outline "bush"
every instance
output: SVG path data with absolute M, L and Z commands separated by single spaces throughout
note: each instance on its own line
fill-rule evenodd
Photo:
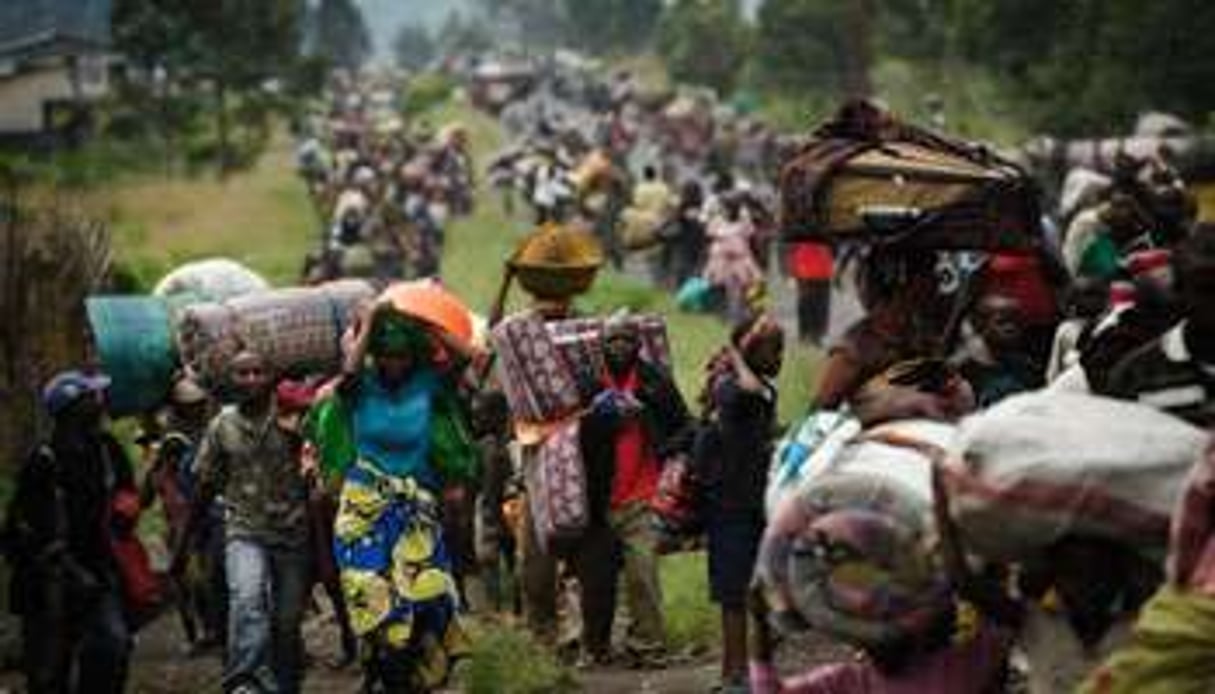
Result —
M 455 83 L 447 77 L 437 73 L 423 73 L 412 79 L 409 83 L 403 96 L 402 108 L 407 116 L 412 117 L 432 111 L 448 100 L 455 90 Z
M 474 649 L 469 662 L 457 669 L 458 684 L 461 690 L 474 694 L 532 694 L 577 691 L 577 684 L 571 672 L 556 661 L 552 653 L 540 645 L 524 632 L 500 627 L 490 627 L 474 635 Z

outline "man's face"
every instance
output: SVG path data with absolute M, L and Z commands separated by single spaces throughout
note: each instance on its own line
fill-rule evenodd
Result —
M 1020 308 L 1017 302 L 1013 299 L 1001 296 L 991 296 L 984 299 L 979 308 L 978 324 L 981 334 L 990 349 L 997 350 L 1015 348 L 1021 341 L 1023 332 Z
M 640 344 L 635 334 L 627 331 L 619 331 L 606 336 L 604 346 L 604 359 L 609 370 L 616 374 L 622 374 L 635 364 L 640 351 Z
M 65 417 L 83 429 L 93 429 L 100 426 L 105 414 L 106 406 L 105 392 L 97 391 L 84 393 L 71 404 L 64 413 Z
M 260 400 L 268 396 L 270 392 L 271 378 L 267 367 L 263 358 L 250 352 L 244 352 L 236 356 L 232 363 L 232 383 L 238 399 L 243 402 L 252 402 Z

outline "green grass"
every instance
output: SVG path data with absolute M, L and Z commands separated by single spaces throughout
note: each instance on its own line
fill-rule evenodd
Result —
M 91 196 L 94 208 L 110 222 L 118 265 L 138 280 L 139 286 L 147 288 L 172 268 L 187 261 L 214 256 L 230 257 L 249 266 L 278 286 L 296 281 L 304 257 L 317 239 L 317 220 L 302 184 L 294 172 L 290 140 L 281 134 L 273 138 L 267 152 L 254 167 L 221 180 L 212 178 L 171 178 L 135 177 L 122 179 L 115 185 Z
M 456 677 L 460 690 L 473 694 L 548 694 L 577 691 L 577 683 L 571 671 L 558 663 L 549 651 L 535 641 L 525 631 L 499 626 L 487 626 L 473 631 L 473 652 L 467 664 L 460 666 Z
M 709 590 L 707 574 L 707 558 L 704 552 L 672 554 L 663 558 L 660 566 L 667 631 L 670 644 L 674 651 L 698 654 L 715 651 L 720 639 L 720 613 L 716 606 L 709 601 Z

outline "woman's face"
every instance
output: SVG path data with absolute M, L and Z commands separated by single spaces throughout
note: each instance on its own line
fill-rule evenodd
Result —
M 402 383 L 408 376 L 413 367 L 413 359 L 407 354 L 399 353 L 383 354 L 374 356 L 374 363 L 381 380 L 390 385 Z

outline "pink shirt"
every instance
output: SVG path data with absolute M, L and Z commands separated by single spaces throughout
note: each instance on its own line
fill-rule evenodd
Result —
M 1001 680 L 1011 641 L 1007 632 L 986 626 L 967 643 L 947 647 L 924 657 L 896 675 L 884 675 L 869 663 L 841 663 L 822 666 L 801 675 L 781 679 L 769 663 L 751 662 L 751 694 L 980 694 L 996 690 Z

